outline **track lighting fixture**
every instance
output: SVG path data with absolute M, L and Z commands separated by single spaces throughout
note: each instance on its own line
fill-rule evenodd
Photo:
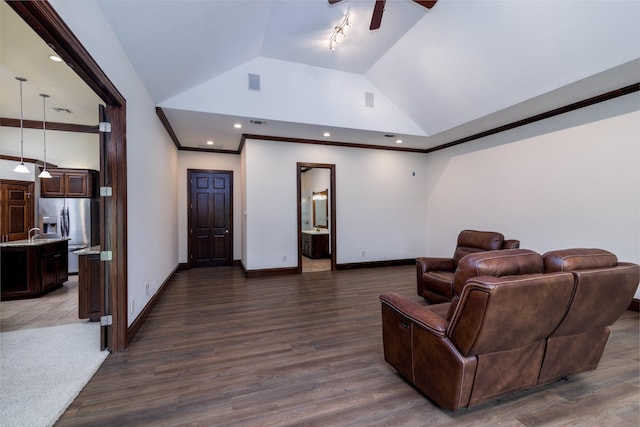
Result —
M 342 20 L 338 25 L 334 27 L 334 30 L 330 38 L 329 47 L 331 51 L 335 51 L 336 45 L 342 42 L 346 36 L 348 30 L 350 29 L 351 25 L 349 18 L 350 12 L 348 9 L 347 12 Z

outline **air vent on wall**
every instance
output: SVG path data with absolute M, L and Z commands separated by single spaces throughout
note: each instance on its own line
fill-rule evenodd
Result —
M 252 119 L 251 118 L 250 123 L 257 125 L 266 125 L 267 123 L 266 121 L 257 119 Z
M 365 92 L 365 107 L 373 108 L 374 106 L 374 94 L 369 92 Z
M 258 74 L 253 74 L 249 73 L 248 76 L 248 86 L 249 90 L 251 90 L 260 91 L 260 75 Z
M 62 113 L 72 114 L 72 111 L 66 108 L 58 107 L 53 107 L 53 110 L 57 112 Z

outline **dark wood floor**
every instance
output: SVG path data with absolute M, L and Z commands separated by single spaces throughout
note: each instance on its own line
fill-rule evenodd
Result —
M 540 388 L 520 393 L 470 409 L 453 412 L 440 410 L 402 379 L 383 361 L 379 293 L 391 290 L 410 296 L 415 295 L 415 275 L 413 266 L 312 273 L 294 276 L 246 279 L 239 268 L 192 269 L 177 275 L 127 350 L 110 356 L 58 422 L 57 426 L 432 426 L 542 426 L 639 426 L 639 314 L 628 310 L 615 325 L 599 369 Z

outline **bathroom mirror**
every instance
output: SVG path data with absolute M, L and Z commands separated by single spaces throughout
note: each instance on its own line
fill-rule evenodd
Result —
M 326 190 L 312 193 L 313 211 L 313 226 L 316 228 L 328 228 L 328 189 Z

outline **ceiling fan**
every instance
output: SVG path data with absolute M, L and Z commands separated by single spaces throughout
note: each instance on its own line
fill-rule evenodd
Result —
M 370 30 L 374 30 L 380 27 L 386 1 L 387 0 L 376 0 L 370 26 Z M 413 1 L 428 9 L 430 9 L 436 4 L 437 0 L 428 1 L 414 0 Z M 328 0 L 329 4 L 335 4 L 343 0 Z

